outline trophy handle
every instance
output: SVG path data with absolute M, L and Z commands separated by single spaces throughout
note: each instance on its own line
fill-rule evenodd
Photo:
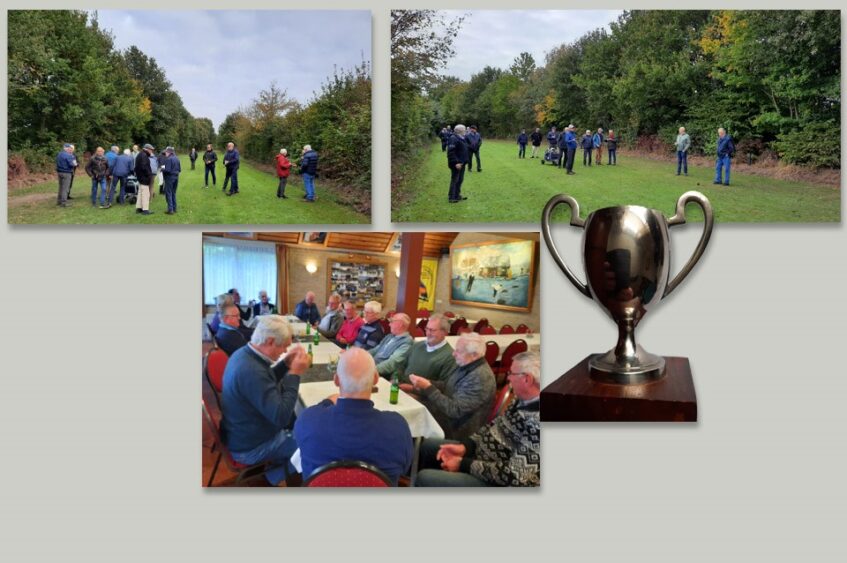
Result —
M 582 283 L 573 273 L 565 263 L 558 251 L 553 241 L 551 233 L 550 217 L 553 210 L 556 206 L 562 203 L 566 203 L 571 208 L 571 216 L 570 225 L 584 228 L 586 222 L 580 218 L 579 205 L 575 199 L 562 193 L 551 198 L 545 206 L 542 216 L 542 230 L 545 242 L 555 261 L 571 283 L 584 295 L 591 298 L 590 292 L 586 284 Z
M 685 207 L 687 203 L 692 202 L 696 203 L 702 208 L 704 215 L 704 229 L 699 242 L 693 254 L 687 263 L 666 287 L 663 298 L 669 295 L 687 276 L 701 257 L 709 241 L 712 232 L 714 220 L 712 207 L 709 201 L 702 193 L 695 191 L 688 191 L 680 196 L 676 205 L 676 213 L 669 219 L 667 223 L 669 227 L 676 225 L 685 223 Z

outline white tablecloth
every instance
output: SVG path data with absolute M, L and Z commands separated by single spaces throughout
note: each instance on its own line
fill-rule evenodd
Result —
M 330 360 L 334 360 L 337 362 L 342 349 L 332 342 L 322 340 L 319 345 L 312 345 L 313 359 L 313 363 L 316 365 L 324 365 L 330 363 Z M 308 350 L 308 342 L 302 343 L 294 343 L 290 349 L 292 349 L 297 346 L 301 346 Z
M 391 383 L 380 376 L 378 383 L 379 391 L 372 394 L 371 398 L 377 410 L 398 412 L 407 422 L 413 437 L 435 438 L 444 439 L 444 432 L 435 419 L 423 405 L 401 390 L 399 393 L 398 404 L 392 405 L 389 401 Z M 299 390 L 300 400 L 296 408 L 297 413 L 310 406 L 317 404 L 329 396 L 339 391 L 332 381 L 325 382 L 301 383 Z
M 479 321 L 471 319 L 470 319 L 466 319 L 466 321 L 470 327 L 472 327 Z M 422 317 L 418 317 L 415 322 L 416 324 L 420 322 L 422 320 L 426 320 L 427 318 Z M 456 318 L 448 318 L 448 320 L 451 324 L 459 317 L 454 317 Z
M 508 334 L 486 335 L 481 335 L 484 341 L 494 341 L 499 345 L 499 350 L 498 361 L 508 345 L 516 340 L 521 339 L 525 340 L 528 346 L 529 351 L 540 353 L 540 342 L 541 338 L 539 333 L 532 333 L 531 335 L 523 334 Z M 451 346 L 455 349 L 460 336 L 447 336 L 446 339 Z M 417 337 L 414 341 L 423 341 L 426 337 Z

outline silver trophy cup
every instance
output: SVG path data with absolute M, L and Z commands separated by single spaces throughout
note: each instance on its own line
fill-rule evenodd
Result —
M 636 343 L 635 328 L 647 312 L 663 298 L 670 294 L 686 277 L 700 258 L 710 238 L 713 226 L 713 211 L 708 199 L 698 191 L 688 191 L 677 200 L 675 215 L 668 219 L 659 211 L 639 206 L 620 206 L 600 209 L 592 213 L 583 221 L 580 217 L 578 204 L 572 197 L 562 194 L 553 197 L 545 206 L 542 217 L 543 235 L 548 248 L 559 267 L 579 291 L 599 304 L 618 326 L 618 340 L 616 346 L 606 353 L 593 357 L 589 363 L 591 379 L 604 383 L 639 384 L 663 378 L 665 371 L 665 358 L 648 353 Z M 685 223 L 684 208 L 691 201 L 702 207 L 705 219 L 704 231 L 692 256 L 679 273 L 669 282 L 670 254 L 668 227 Z M 550 218 L 555 207 L 563 202 L 571 208 L 571 225 L 584 228 L 583 245 L 583 259 L 586 283 L 582 283 L 565 263 L 552 240 Z

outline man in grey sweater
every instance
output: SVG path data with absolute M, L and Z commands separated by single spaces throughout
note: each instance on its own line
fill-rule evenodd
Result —
M 342 325 L 344 318 L 342 310 L 340 306 L 341 302 L 341 296 L 334 292 L 329 298 L 325 313 L 318 323 L 317 329 L 319 333 L 327 339 L 334 340 Z
M 685 127 L 680 127 L 678 135 L 675 142 L 678 160 L 677 175 L 680 175 L 682 170 L 687 177 L 687 155 L 691 142 L 690 137 L 686 132 Z

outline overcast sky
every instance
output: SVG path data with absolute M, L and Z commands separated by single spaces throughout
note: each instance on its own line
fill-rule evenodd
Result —
M 111 30 L 115 38 L 115 47 L 122 50 L 134 44 L 157 61 L 192 116 L 211 118 L 216 129 L 228 114 L 249 103 L 274 80 L 288 92 L 289 96 L 305 104 L 334 71 L 334 67 L 350 69 L 364 61 L 371 62 L 371 15 L 368 11 L 132 11 L 98 10 L 101 28 Z
M 601 27 L 609 29 L 609 24 L 617 19 L 622 12 L 614 10 L 594 11 L 581 10 L 533 11 L 507 11 L 480 10 L 464 12 L 460 11 L 445 11 L 449 17 L 469 13 L 462 26 L 454 43 L 456 53 L 442 73 L 466 80 L 486 66 L 507 69 L 517 55 L 525 51 L 533 55 L 537 66 L 543 66 L 547 52 L 564 43 L 571 43 L 586 33 Z

